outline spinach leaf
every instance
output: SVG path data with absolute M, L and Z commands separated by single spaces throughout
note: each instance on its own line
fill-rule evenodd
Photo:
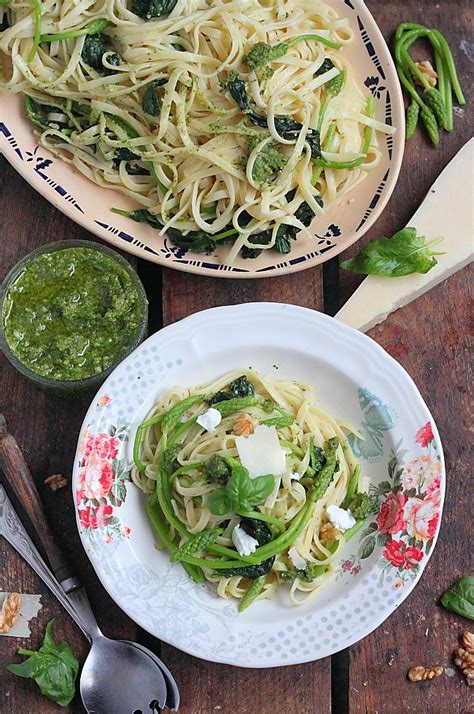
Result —
M 237 74 L 231 74 L 225 85 L 235 103 L 248 118 L 253 123 L 261 127 L 268 128 L 268 123 L 267 118 L 255 112 L 249 95 L 246 83 Z M 274 121 L 276 130 L 281 137 L 290 140 L 296 140 L 302 128 L 302 124 L 290 118 L 284 117 L 275 117 Z M 320 133 L 315 129 L 307 129 L 306 140 L 310 146 L 312 158 L 319 158 L 321 155 L 320 138 Z
M 140 160 L 141 157 L 125 147 L 120 147 L 115 151 L 115 155 L 113 161 L 116 166 L 122 161 L 127 161 Z
M 140 163 L 130 163 L 132 162 L 141 161 L 141 157 L 131 151 L 126 147 L 120 147 L 115 152 L 113 160 L 113 165 L 117 168 L 123 160 L 126 162 L 126 170 L 129 175 L 150 175 L 150 172 Z
M 51 128 L 63 131 L 66 134 L 71 133 L 71 129 L 68 126 L 68 119 L 66 115 L 64 115 L 65 121 L 52 120 L 48 119 L 48 115 L 55 112 L 60 114 L 64 111 L 61 107 L 57 107 L 48 105 L 41 105 L 30 97 L 25 95 L 24 98 L 24 105 L 27 118 L 35 125 L 43 129 Z
M 104 70 L 102 62 L 102 56 L 107 50 L 106 36 L 102 34 L 90 35 L 86 36 L 81 53 L 81 57 L 84 63 L 97 70 Z
M 121 63 L 121 59 L 119 55 L 117 53 L 109 51 L 108 57 L 107 58 L 107 62 L 112 65 L 115 66 L 119 66 Z M 104 68 L 104 74 L 109 75 L 116 74 L 118 73 L 113 70 L 108 68 Z
M 174 228 L 168 228 L 166 234 L 173 244 L 186 250 L 191 250 L 197 253 L 202 253 L 211 254 L 215 249 L 216 245 L 211 236 L 203 231 L 190 231 L 185 234 Z M 145 222 L 155 229 L 160 230 L 164 227 L 158 216 L 145 209 L 139 209 L 129 212 L 118 209 L 112 209 L 112 212 L 126 216 L 137 222 Z
M 190 231 L 185 234 L 174 228 L 168 228 L 166 234 L 172 242 L 175 245 L 186 250 L 190 250 L 197 253 L 211 254 L 216 250 L 216 244 L 209 234 L 203 231 Z
M 439 241 L 440 239 L 427 243 L 425 237 L 417 235 L 415 228 L 408 227 L 396 233 L 391 239 L 384 237 L 367 244 L 355 257 L 341 263 L 341 267 L 354 273 L 394 277 L 399 277 L 415 273 L 426 273 L 438 263 L 434 256 L 443 254 L 431 250 L 431 246 Z
M 474 620 L 474 576 L 463 576 L 454 585 L 445 592 L 441 598 L 441 603 L 445 608 L 470 620 Z
M 209 495 L 208 502 L 209 510 L 215 515 L 221 516 L 225 514 L 250 511 L 254 505 L 262 502 L 271 493 L 275 483 L 272 475 L 261 476 L 251 479 L 248 470 L 233 458 L 224 457 L 231 470 L 231 475 L 225 485 L 217 488 Z
M 234 101 L 243 113 L 248 114 L 251 110 L 251 103 L 246 84 L 237 74 L 231 74 L 225 85 Z M 264 126 L 267 126 L 266 119 Z
M 219 574 L 225 577 L 231 577 L 237 575 L 253 580 L 261 577 L 267 573 L 272 567 L 275 560 L 275 555 L 257 565 L 252 565 L 241 568 L 218 570 Z M 241 518 L 240 525 L 246 533 L 257 540 L 260 546 L 264 545 L 270 542 L 273 536 L 269 527 L 263 522 L 257 519 L 245 518 Z
M 17 676 L 34 679 L 44 695 L 61 706 L 67 707 L 75 695 L 75 683 L 79 668 L 79 664 L 67 642 L 56 645 L 52 636 L 51 631 L 54 620 L 50 620 L 47 624 L 43 643 L 37 652 L 19 648 L 18 654 L 28 655 L 28 659 L 21 663 L 8 665 L 8 670 Z
M 291 140 L 292 139 L 296 141 L 303 126 L 298 122 L 290 118 L 280 117 L 276 117 L 274 121 L 277 132 L 285 139 Z M 306 141 L 309 145 L 311 150 L 311 155 L 313 159 L 319 158 L 321 155 L 320 134 L 318 130 L 309 128 L 306 134 Z
M 139 164 L 126 162 L 126 170 L 129 175 L 134 176 L 149 176 L 150 172 L 143 166 Z
M 121 63 L 121 57 L 115 52 L 111 52 L 110 38 L 100 32 L 99 34 L 86 35 L 81 54 L 83 62 L 97 71 L 107 75 L 116 74 L 114 70 L 104 67 L 102 60 L 104 54 L 108 53 L 107 61 L 114 66 L 119 66 Z
M 3 32 L 9 28 L 9 25 L 8 16 L 5 9 L 2 19 L 0 21 L 0 32 Z M 9 2 L 5 3 L 9 5 Z M 0 5 L 2 4 L 1 2 Z
M 316 72 L 314 76 L 319 76 L 329 71 L 335 66 L 331 59 L 330 58 L 326 58 Z
M 161 109 L 161 103 L 164 90 L 158 91 L 160 87 L 161 87 L 169 81 L 165 78 L 161 78 L 151 82 L 147 85 L 142 98 L 142 107 L 144 112 L 152 116 L 159 116 Z
M 291 241 L 296 239 L 299 228 L 295 226 L 285 224 L 281 224 L 277 232 L 274 249 L 281 253 L 286 254 L 291 253 Z M 296 218 L 302 222 L 304 226 L 309 226 L 314 216 L 313 211 L 307 203 L 303 201 L 294 214 Z M 270 242 L 272 233 L 271 228 L 254 235 L 249 238 L 249 242 L 257 244 L 266 244 Z M 245 245 L 242 249 L 242 257 L 252 259 L 258 257 L 262 251 L 261 249 L 252 249 Z M 296 189 L 292 189 L 286 196 L 288 202 L 292 201 L 296 193 Z M 323 201 L 318 195 L 315 200 L 323 207 Z
M 219 391 L 210 397 L 206 398 L 206 402 L 211 405 L 223 401 L 236 398 L 249 397 L 253 397 L 255 393 L 254 387 L 245 375 L 242 375 L 231 382 L 227 388 Z
M 314 471 L 314 475 L 318 474 L 326 463 L 326 458 L 324 450 L 320 447 L 316 446 L 311 442 L 310 453 L 310 466 Z
M 122 211 L 119 209 L 112 209 L 112 212 L 116 213 L 120 215 L 124 215 L 133 220 L 137 222 L 144 222 L 148 224 L 152 227 L 156 229 L 161 230 L 163 226 L 158 216 L 145 209 L 138 209 L 130 212 Z
M 152 18 L 159 17 L 163 15 L 168 14 L 173 10 L 178 0 L 132 0 L 131 7 L 132 12 L 144 19 L 148 20 Z

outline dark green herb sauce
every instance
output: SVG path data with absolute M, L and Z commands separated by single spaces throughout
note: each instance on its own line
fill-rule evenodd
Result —
M 143 314 L 143 299 L 133 279 L 123 267 L 114 260 L 94 249 L 80 247 L 59 250 L 39 256 L 26 266 L 9 289 L 4 302 L 3 317 L 6 340 L 17 359 L 38 375 L 65 381 L 83 379 L 102 372 L 124 356 L 137 336 Z

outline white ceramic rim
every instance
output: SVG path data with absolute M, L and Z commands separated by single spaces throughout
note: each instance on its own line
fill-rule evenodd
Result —
M 265 665 L 260 659 L 249 655 L 244 664 L 230 656 L 211 657 L 201 653 L 195 643 L 163 636 L 149 627 L 144 619 L 138 616 L 130 607 L 126 607 L 111 593 L 107 578 L 103 577 L 87 547 L 87 543 L 81 531 L 76 508 L 76 520 L 81 539 L 102 584 L 116 602 L 132 620 L 155 636 L 191 655 L 212 661 L 239 666 L 257 668 L 283 666 L 311 661 L 333 654 L 357 642 L 372 632 L 393 613 L 408 596 L 419 581 L 434 549 L 439 533 L 446 483 L 444 458 L 439 435 L 434 421 L 416 385 L 400 364 L 372 339 L 360 332 L 339 322 L 333 318 L 306 308 L 276 303 L 249 303 L 235 306 L 212 308 L 195 314 L 167 327 L 151 336 L 115 369 L 94 399 L 83 423 L 81 433 L 90 422 L 99 394 L 107 393 L 109 384 L 126 366 L 131 364 L 140 350 L 147 346 L 164 344 L 200 328 L 203 324 L 216 319 L 225 319 L 227 323 L 234 322 L 237 316 L 250 319 L 258 312 L 261 320 L 275 314 L 281 319 L 283 309 L 286 317 L 305 323 L 320 323 L 328 334 L 335 331 L 343 340 L 360 347 L 364 357 L 384 372 L 388 372 L 392 383 L 396 381 L 399 393 L 410 400 L 410 411 L 418 410 L 421 421 L 429 420 L 431 424 L 440 459 L 442 477 L 440 490 L 441 496 L 440 519 L 429 551 L 421 564 L 418 575 L 397 594 L 396 601 L 354 634 L 346 636 L 336 647 L 330 646 L 320 654 L 296 655 L 284 660 Z M 73 493 L 77 478 L 77 469 L 75 465 L 73 477 Z M 295 618 L 298 618 L 299 609 L 295 607 Z M 79 454 L 78 449 L 75 460 L 76 465 Z

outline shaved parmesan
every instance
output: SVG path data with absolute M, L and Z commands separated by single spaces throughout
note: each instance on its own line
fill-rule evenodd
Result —
M 247 437 L 236 437 L 235 440 L 237 449 L 242 465 L 248 469 L 250 477 L 253 478 L 264 475 L 271 474 L 278 476 L 284 473 L 286 469 L 286 455 L 280 444 L 275 426 L 258 425 L 253 434 Z

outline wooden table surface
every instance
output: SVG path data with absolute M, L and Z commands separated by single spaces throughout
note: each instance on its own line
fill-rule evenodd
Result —
M 364 640 L 333 657 L 302 665 L 266 670 L 239 669 L 195 659 L 147 635 L 122 613 L 100 585 L 78 539 L 70 488 L 52 492 L 42 483 L 51 473 L 70 475 L 78 432 L 89 400 L 71 402 L 42 393 L 24 379 L 1 357 L 1 409 L 26 456 L 38 484 L 55 533 L 86 586 L 99 622 L 107 636 L 137 638 L 160 653 L 174 674 L 181 690 L 183 714 L 272 714 L 276 712 L 294 712 L 298 714 L 332 714 L 466 713 L 474 710 L 467 685 L 458 673 L 415 685 L 405 678 L 412 665 L 450 665 L 459 634 L 470 625 L 468 621 L 444 611 L 437 603 L 440 594 L 460 576 L 472 572 L 472 512 L 468 490 L 470 419 L 468 343 L 469 322 L 468 303 L 472 266 L 461 271 L 418 300 L 394 314 L 368 334 L 400 362 L 416 382 L 437 423 L 445 447 L 448 487 L 440 539 L 421 581 L 400 609 Z M 137 267 L 150 299 L 150 332 L 204 308 L 260 300 L 293 303 L 333 314 L 358 286 L 359 278 L 339 269 L 337 258 L 329 263 L 291 276 L 249 281 L 226 280 L 188 275 L 139 261 Z M 24 254 L 52 240 L 91 237 L 46 202 L 0 156 L 0 192 L 1 278 Z M 440 171 L 471 135 L 473 114 L 469 107 L 456 115 L 453 135 L 444 134 L 439 149 L 431 148 L 420 130 L 407 146 L 402 171 L 395 192 L 382 216 L 361 242 L 392 233 L 406 225 Z M 451 43 L 466 93 L 472 96 L 472 3 L 468 0 L 394 0 L 373 0 L 368 3 L 387 40 L 400 21 L 422 22 L 441 29 Z M 57 632 L 70 642 L 82 661 L 87 653 L 87 642 L 40 581 L 4 540 L 0 540 L 0 590 L 41 593 L 44 607 L 33 623 L 28 647 L 38 647 L 47 621 L 55 616 Z M 12 714 L 36 711 L 46 714 L 60 709 L 41 696 L 34 682 L 13 677 L 3 666 L 17 660 L 16 649 L 26 641 L 5 637 L 0 639 L 0 712 Z M 83 712 L 78 696 L 68 711 Z M 341 257 L 347 258 L 360 248 L 360 243 Z

